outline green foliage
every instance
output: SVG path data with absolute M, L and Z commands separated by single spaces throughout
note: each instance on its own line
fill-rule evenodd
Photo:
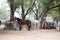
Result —
M 22 3 L 21 4 L 21 0 L 13 0 L 13 3 L 15 10 L 17 9 L 15 8 L 19 8 L 19 7 Z M 12 0 L 8 0 L 9 6 L 10 4 L 12 1 Z
M 58 8 L 56 8 L 51 10 L 47 13 L 53 16 L 59 16 L 59 12 Z
M 38 9 L 38 11 L 40 14 L 42 10 L 43 11 L 46 7 L 47 9 L 47 6 L 50 8 L 57 5 L 58 4 L 60 4 L 60 0 L 36 0 L 38 3 L 38 7 L 37 5 Z M 32 7 L 32 6 L 35 0 L 13 0 L 14 2 L 13 1 L 14 5 L 14 8 L 19 8 L 22 4 L 23 6 L 25 11 L 31 7 Z M 59 15 L 58 12 L 58 8 L 54 9 L 53 9 L 48 12 L 48 14 L 50 14 L 54 16 L 58 16 Z M 11 2 L 11 0 L 8 0 L 8 2 Z M 32 13 L 34 12 L 29 12 Z M 32 9 L 33 9 L 34 8 L 32 8 Z
M 21 6 L 22 4 L 24 7 L 24 9 L 28 9 L 28 8 L 32 7 L 34 0 L 13 0 L 14 1 L 13 4 L 14 2 L 14 6 L 15 10 Z M 9 0 L 8 1 L 9 5 L 12 0 Z
M 34 2 L 34 0 L 24 0 L 24 7 L 25 9 L 29 9 L 31 6 L 32 8 L 32 6 Z
M 40 1 L 44 7 L 49 6 L 50 6 L 50 5 L 52 2 L 52 0 L 42 0 Z
M 15 8 L 19 8 L 19 7 L 21 4 L 21 0 L 14 0 L 14 6 Z
M 1 20 L 5 20 L 9 18 L 8 17 L 7 15 L 9 15 L 5 13 L 7 12 L 3 9 L 0 9 L 0 18 Z

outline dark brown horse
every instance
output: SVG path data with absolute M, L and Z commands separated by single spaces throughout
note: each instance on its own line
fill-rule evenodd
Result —
M 30 31 L 31 27 L 31 21 L 29 20 L 23 20 L 15 17 L 15 18 L 17 21 L 19 25 L 20 31 L 22 29 L 21 25 L 27 25 L 28 27 L 28 31 Z

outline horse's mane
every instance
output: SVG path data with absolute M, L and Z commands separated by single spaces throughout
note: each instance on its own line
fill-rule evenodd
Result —
M 30 20 L 23 20 L 19 18 L 17 18 L 15 19 L 19 22 L 23 22 L 21 21 L 25 22 L 23 21 L 30 22 Z
M 21 21 L 22 19 L 17 18 L 16 17 L 17 21 Z

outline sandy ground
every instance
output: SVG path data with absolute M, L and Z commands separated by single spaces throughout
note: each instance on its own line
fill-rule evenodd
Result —
M 59 31 L 55 29 L 53 30 L 54 29 L 50 30 L 45 30 L 41 29 L 43 30 L 37 29 L 29 31 L 27 31 L 24 27 L 22 31 L 9 30 L 0 30 L 0 40 L 60 40 L 60 32 Z
M 60 40 L 60 32 L 57 30 L 33 30 L 29 31 L 25 30 L 20 31 L 16 31 L 12 30 L 14 31 L 10 30 L 11 31 L 7 30 L 5 31 L 1 30 L 0 33 L 0 40 Z

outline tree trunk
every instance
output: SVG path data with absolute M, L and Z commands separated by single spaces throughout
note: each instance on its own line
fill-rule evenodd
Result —
M 11 10 L 10 20 L 13 21 L 14 19 L 14 11 Z
M 46 16 L 45 14 L 42 18 L 41 16 L 41 22 L 40 29 L 44 27 L 45 28 Z
M 59 7 L 59 22 L 60 20 L 60 5 Z M 60 30 L 60 25 L 59 27 L 59 32 Z
M 22 19 L 25 20 L 25 17 L 23 5 L 22 7 Z
M 11 11 L 10 18 L 9 25 L 9 29 L 14 29 L 14 24 L 12 23 L 14 20 L 14 0 L 11 0 L 10 3 L 10 13 Z
M 36 20 L 39 20 L 39 14 L 38 16 L 39 12 L 37 11 L 39 11 L 37 7 L 36 8 L 36 15 L 35 13 L 36 17 Z M 36 6 L 36 5 L 35 4 L 35 6 Z
M 40 28 L 41 30 L 43 26 L 43 24 L 44 18 L 42 17 L 41 17 Z
M 59 22 L 60 20 L 60 5 L 59 7 Z
M 46 30 L 45 21 L 46 23 L 46 17 L 44 17 L 44 21 L 43 26 Z
M 22 12 L 22 19 L 25 20 L 25 18 L 24 7 L 23 0 L 22 1 L 22 6 L 21 4 Z
M 25 20 L 25 16 L 23 15 L 22 14 L 22 19 Z
M 13 2 L 15 1 L 11 0 L 10 5 L 11 15 L 10 16 L 10 20 L 13 21 L 14 17 L 14 6 Z
M 37 13 L 36 15 L 36 20 L 39 20 Z

